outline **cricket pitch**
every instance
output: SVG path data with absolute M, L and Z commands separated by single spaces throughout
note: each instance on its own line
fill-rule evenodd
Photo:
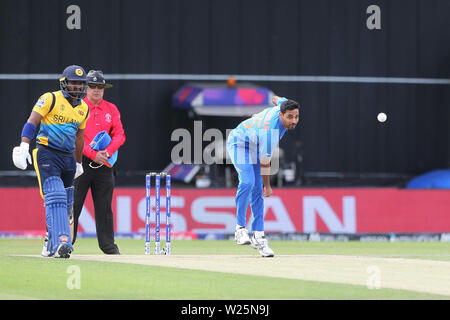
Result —
M 174 255 L 166 256 L 144 255 L 81 255 L 73 254 L 70 260 L 81 260 L 126 263 L 177 268 L 220 272 L 271 277 L 359 285 L 366 286 L 370 289 L 387 288 L 398 289 L 450 296 L 450 262 L 415 259 L 371 257 L 363 256 L 321 255 L 279 255 L 272 258 L 264 258 L 254 255 Z

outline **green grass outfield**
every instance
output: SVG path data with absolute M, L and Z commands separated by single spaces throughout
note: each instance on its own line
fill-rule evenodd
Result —
M 296 299 L 450 299 L 449 295 L 380 287 L 375 289 L 362 285 L 293 279 L 284 277 L 241 274 L 233 272 L 221 272 L 190 269 L 181 267 L 171 267 L 100 261 L 77 260 L 76 255 L 93 255 L 104 256 L 98 248 L 97 240 L 81 238 L 77 241 L 73 255 L 70 259 L 41 258 L 42 240 L 32 239 L 0 239 L 0 299 L 128 299 L 132 300 L 151 299 L 174 300 L 190 300 L 205 299 L 209 300 L 274 299 L 288 300 Z M 330 255 L 330 270 L 334 270 L 332 256 L 341 256 L 398 258 L 439 264 L 444 276 L 450 261 L 450 243 L 430 242 L 397 242 L 390 243 L 368 242 L 323 242 L 271 241 L 270 243 L 276 254 L 275 258 L 261 258 L 256 251 L 247 246 L 242 247 L 229 240 L 177 240 L 172 243 L 173 249 L 171 257 L 153 257 L 153 259 L 169 259 L 187 255 L 194 255 L 248 256 L 257 268 L 261 268 L 260 262 L 266 263 L 268 259 L 282 261 L 289 255 L 297 255 L 300 259 L 317 255 Z M 118 239 L 117 243 L 123 256 L 130 255 L 143 255 L 144 240 Z M 79 288 L 69 288 L 73 270 L 78 270 Z

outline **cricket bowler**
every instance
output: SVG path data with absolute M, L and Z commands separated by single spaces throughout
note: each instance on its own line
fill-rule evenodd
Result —
M 275 106 L 266 109 L 239 124 L 236 128 L 231 131 L 227 140 L 227 151 L 239 176 L 239 183 L 236 196 L 237 221 L 235 235 L 236 242 L 240 245 L 249 245 L 253 248 L 258 249 L 260 254 L 264 257 L 273 257 L 274 253 L 264 235 L 264 197 L 272 196 L 272 190 L 270 184 L 270 163 L 272 155 L 280 140 L 288 130 L 294 130 L 299 120 L 299 104 L 295 101 L 274 95 L 272 102 Z M 246 227 L 246 214 L 249 203 L 251 208 L 252 216 L 251 227 L 254 235 L 250 238 Z

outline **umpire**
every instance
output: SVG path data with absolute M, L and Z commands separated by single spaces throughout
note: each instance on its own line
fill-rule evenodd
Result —
M 89 108 L 91 116 L 87 122 L 85 132 L 82 164 L 85 173 L 74 181 L 75 188 L 74 201 L 74 233 L 72 243 L 75 243 L 79 219 L 88 190 L 91 189 L 92 198 L 94 203 L 96 230 L 100 249 L 106 254 L 120 254 L 119 250 L 114 241 L 114 219 L 111 205 L 115 181 L 114 169 L 107 161 L 124 143 L 126 139 L 119 112 L 115 105 L 103 99 L 104 92 L 105 88 L 109 88 L 113 86 L 105 82 L 104 76 L 102 71 L 90 70 L 87 75 L 87 81 L 88 85 L 86 98 L 84 100 Z M 111 138 L 110 144 L 103 150 L 96 151 L 90 147 L 90 143 L 100 131 L 106 131 Z

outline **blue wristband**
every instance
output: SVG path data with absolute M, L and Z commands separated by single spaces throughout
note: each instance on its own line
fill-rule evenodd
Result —
M 21 137 L 28 137 L 28 138 L 33 140 L 36 129 L 35 125 L 31 123 L 27 122 L 24 126 L 22 132 Z

